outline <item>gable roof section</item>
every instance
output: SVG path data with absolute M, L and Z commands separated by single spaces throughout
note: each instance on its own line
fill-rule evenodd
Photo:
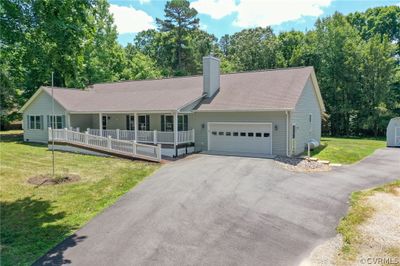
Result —
M 187 77 L 166 79 L 118 82 L 110 83 L 96 84 L 89 88 L 84 90 L 68 88 L 62 88 L 54 87 L 54 99 L 69 112 L 80 112 L 84 113 L 99 112 L 113 112 L 158 111 L 171 111 L 178 110 L 180 107 L 185 106 L 202 96 L 203 89 L 202 84 L 202 76 L 196 76 L 194 77 Z M 51 87 L 41 87 L 21 109 L 22 113 L 30 103 L 43 91 L 51 94 Z
M 190 77 L 170 78 L 155 80 L 127 81 L 120 82 L 96 84 L 84 90 L 61 88 L 54 88 L 54 99 L 69 112 L 84 113 L 107 112 L 164 112 L 176 111 L 197 101 L 203 96 L 203 76 L 191 76 Z M 312 67 L 302 67 L 284 69 L 226 74 L 220 76 L 220 90 L 211 98 L 204 98 L 195 109 L 199 112 L 216 111 L 264 111 L 293 110 L 305 86 L 307 80 L 311 77 L 322 112 L 325 110 L 319 90 L 314 71 Z M 51 96 L 51 87 L 41 87 L 21 109 L 20 113 L 24 111 L 43 90 Z
M 309 77 L 314 73 L 313 67 L 301 67 L 299 68 L 291 68 L 263 71 L 249 72 L 221 75 L 220 85 L 220 89 L 213 98 L 205 98 L 197 108 L 197 111 L 202 112 L 227 111 L 269 111 L 292 110 L 294 109 Z M 320 110 L 324 110 L 322 98 L 318 98 L 322 109 Z M 319 89 L 315 93 L 320 96 Z
M 42 86 L 42 87 L 39 88 L 24 105 L 20 108 L 19 112 L 21 113 L 25 111 L 28 106 L 42 93 L 47 93 L 51 98 L 52 93 L 51 92 L 51 88 Z M 68 110 L 55 96 L 54 98 L 55 102 L 65 109 Z M 54 92 L 56 92 L 56 90 L 65 89 L 65 88 L 54 87 Z M 70 90 L 72 89 L 67 89 Z M 73 90 L 75 90 L 74 88 Z

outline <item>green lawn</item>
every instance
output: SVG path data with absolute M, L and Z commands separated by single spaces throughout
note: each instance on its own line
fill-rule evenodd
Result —
M 51 248 L 71 234 L 87 222 L 102 210 L 114 203 L 117 199 L 158 168 L 158 164 L 125 160 L 113 158 L 106 158 L 68 153 L 56 152 L 56 170 L 58 174 L 67 173 L 80 175 L 81 180 L 76 183 L 36 187 L 27 183 L 27 178 L 40 174 L 46 174 L 51 172 L 51 153 L 45 145 L 21 143 L 21 132 L 1 132 L 0 151 L 1 155 L 0 176 L 1 222 L 1 265 L 29 265 Z
M 312 157 L 318 158 L 322 160 L 328 160 L 333 163 L 350 164 L 358 161 L 373 153 L 377 149 L 382 148 L 386 146 L 386 142 L 383 140 L 370 139 L 356 138 L 327 138 L 321 138 L 321 144 L 318 148 L 311 152 Z

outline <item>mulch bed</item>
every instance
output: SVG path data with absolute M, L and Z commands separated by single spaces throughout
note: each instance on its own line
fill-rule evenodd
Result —
M 40 186 L 43 185 L 56 185 L 76 182 L 80 180 L 80 175 L 69 174 L 67 175 L 56 176 L 54 179 L 51 175 L 40 175 L 29 178 L 27 182 L 32 185 Z
M 321 163 L 317 161 L 311 161 L 306 159 L 300 158 L 292 158 L 280 156 L 275 157 L 275 162 L 282 167 L 286 169 L 291 171 L 304 172 L 312 172 L 329 171 L 332 169 L 329 165 Z

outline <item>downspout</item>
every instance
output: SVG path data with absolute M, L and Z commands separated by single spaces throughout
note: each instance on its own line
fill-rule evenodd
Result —
M 286 115 L 286 147 L 287 147 L 286 151 L 286 155 L 287 157 L 291 156 L 289 154 L 289 112 L 287 111 L 285 111 Z

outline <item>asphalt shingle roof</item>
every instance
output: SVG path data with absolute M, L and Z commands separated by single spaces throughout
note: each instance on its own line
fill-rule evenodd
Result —
M 129 81 L 96 84 L 84 90 L 60 88 L 54 88 L 54 98 L 69 111 L 78 112 L 122 112 L 145 111 L 169 111 L 176 110 L 200 98 L 203 93 L 203 76 L 191 76 L 189 77 L 171 78 L 155 80 Z M 197 108 L 198 111 L 249 110 L 285 110 L 294 108 L 308 79 L 313 71 L 312 67 L 295 68 L 228 74 L 220 75 L 220 90 L 211 98 L 205 98 Z M 51 94 L 51 87 L 43 87 L 47 92 Z

